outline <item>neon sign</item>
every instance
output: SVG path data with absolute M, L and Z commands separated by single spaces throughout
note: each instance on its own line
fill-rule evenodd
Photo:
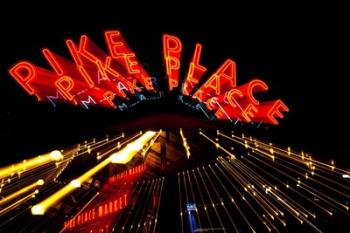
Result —
M 137 57 L 135 53 L 128 45 L 119 31 L 106 31 L 104 35 L 108 53 L 100 48 L 86 35 L 82 35 L 78 43 L 70 39 L 65 41 L 73 61 L 66 59 L 46 48 L 42 50 L 43 55 L 51 68 L 50 70 L 38 66 L 28 61 L 21 61 L 12 66 L 9 70 L 10 75 L 17 81 L 28 94 L 36 96 L 39 101 L 49 101 L 54 104 L 63 102 L 82 106 L 86 108 L 90 106 L 97 106 L 117 109 L 122 111 L 126 108 L 134 106 L 144 100 L 156 99 L 164 97 L 163 91 L 158 88 L 157 79 L 149 75 Z M 202 52 L 202 45 L 197 43 L 194 49 L 193 56 L 190 62 L 182 83 L 180 83 L 181 77 L 180 71 L 183 46 L 181 40 L 173 35 L 163 34 L 163 57 L 166 76 L 169 92 L 179 92 L 180 97 L 188 98 L 198 103 L 195 108 L 217 119 L 230 120 L 239 120 L 243 122 L 258 122 L 270 124 L 278 124 L 278 119 L 284 117 L 283 113 L 290 111 L 281 99 L 261 103 L 256 97 L 256 93 L 268 91 L 269 87 L 266 83 L 258 79 L 254 79 L 244 85 L 237 85 L 236 64 L 232 59 L 226 59 L 218 69 L 210 74 L 200 60 Z M 134 97 L 138 100 L 128 105 L 127 102 Z M 151 98 L 144 97 L 149 93 Z M 206 81 L 201 79 L 208 77 Z
M 95 226 L 104 228 L 108 226 L 115 217 L 121 211 L 131 203 L 133 202 L 133 196 L 131 195 L 133 188 L 134 181 L 138 179 L 143 173 L 146 169 L 146 164 L 142 163 L 123 171 L 116 174 L 110 177 L 100 190 L 99 195 L 96 199 L 88 205 L 86 209 L 77 215 L 69 219 L 64 222 L 64 230 L 68 232 L 72 230 L 84 230 L 85 224 L 90 222 L 95 221 Z
M 146 164 L 144 163 L 119 173 L 109 178 L 107 183 L 114 183 L 118 181 L 123 181 L 128 180 L 129 182 L 136 179 L 144 172 L 146 168 Z
M 260 103 L 254 96 L 255 93 L 263 92 L 268 90 L 267 84 L 261 80 L 255 79 L 241 86 L 237 86 L 236 73 L 236 64 L 232 59 L 227 59 L 209 78 L 206 82 L 194 91 L 193 90 L 197 85 L 206 71 L 206 67 L 200 64 L 200 59 L 202 48 L 201 44 L 197 44 L 190 64 L 189 69 L 182 88 L 182 93 L 195 99 L 202 103 L 204 103 L 208 110 L 215 111 L 215 117 L 219 119 L 238 119 L 244 122 L 259 122 L 271 124 L 278 124 L 277 118 L 283 118 L 283 112 L 288 112 L 289 108 L 280 99 L 273 101 Z M 168 75 L 169 86 L 172 86 L 173 80 L 177 78 Z M 171 37 L 171 41 L 176 41 L 177 44 L 181 45 L 180 39 L 175 37 Z M 180 50 L 176 52 L 175 60 L 182 55 Z M 171 73 L 169 67 L 167 64 L 167 74 Z M 176 68 L 180 70 L 180 61 Z M 169 55 L 164 53 L 165 58 Z M 168 43 L 163 43 L 164 47 Z M 163 48 L 165 52 L 168 49 Z
M 64 222 L 64 228 L 65 230 L 69 230 L 77 227 L 86 223 L 105 217 L 109 215 L 120 211 L 125 208 L 128 204 L 128 196 L 125 192 L 125 194 L 118 196 L 115 198 L 99 205 L 89 210 L 84 211 L 78 215 Z

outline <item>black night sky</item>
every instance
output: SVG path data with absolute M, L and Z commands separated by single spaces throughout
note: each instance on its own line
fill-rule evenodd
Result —
M 81 34 L 86 34 L 101 47 L 106 49 L 103 32 L 109 29 L 119 29 L 130 46 L 136 53 L 140 61 L 147 64 L 150 73 L 160 79 L 164 79 L 161 38 L 163 32 L 176 35 L 183 41 L 182 76 L 186 71 L 196 42 L 200 42 L 203 46 L 201 62 L 208 68 L 207 77 L 228 57 L 236 60 L 238 72 L 238 84 L 242 84 L 258 76 L 271 86 L 268 96 L 271 100 L 280 97 L 289 106 L 290 111 L 277 127 L 262 127 L 258 129 L 248 126 L 238 128 L 242 132 L 248 132 L 261 138 L 283 146 L 288 146 L 309 152 L 324 161 L 334 158 L 340 166 L 349 167 L 348 142 L 350 97 L 347 79 L 350 77 L 350 36 L 349 9 L 170 9 L 123 9 L 119 8 L 99 9 L 2 9 L 1 16 L 1 61 L 0 94 L 1 104 L 0 111 L 1 165 L 44 152 L 67 146 L 92 137 L 106 134 L 105 129 L 117 128 L 128 120 L 148 115 L 164 113 L 204 117 L 169 98 L 145 104 L 122 114 L 108 109 L 92 108 L 88 110 L 62 105 L 54 108 L 48 103 L 38 103 L 35 98 L 26 94 L 6 71 L 19 60 L 26 59 L 46 68 L 50 68 L 41 53 L 41 48 L 47 47 L 61 55 L 71 58 L 63 40 L 70 38 L 77 40 Z

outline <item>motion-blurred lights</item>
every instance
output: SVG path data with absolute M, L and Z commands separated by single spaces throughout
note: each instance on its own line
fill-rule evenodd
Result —
M 44 180 L 43 179 L 39 179 L 37 182 L 37 185 L 41 185 L 40 186 L 44 184 Z
M 73 180 L 67 185 L 62 188 L 47 198 L 31 208 L 32 215 L 44 215 L 47 209 L 54 205 L 70 193 L 81 186 L 81 184 L 93 176 L 98 172 L 109 164 L 114 161 L 115 162 L 124 164 L 130 161 L 134 155 L 138 154 L 138 150 L 134 150 L 140 148 L 139 143 L 145 146 L 152 137 L 157 133 L 152 131 L 147 131 L 146 133 L 132 142 L 127 146 L 118 152 L 114 153 L 109 157 L 101 162 L 97 165 L 89 170 L 79 177 Z
M 44 215 L 45 211 L 46 210 L 42 207 L 44 206 L 38 205 L 36 205 L 31 208 L 31 213 L 34 215 Z
M 126 147 L 119 151 L 111 155 L 111 162 L 114 163 L 120 164 L 124 164 L 128 162 L 145 146 L 156 134 L 156 132 L 152 131 L 148 131 L 140 137 L 134 141 L 128 144 Z
M 78 180 L 75 179 L 71 181 L 70 184 L 72 186 L 75 188 L 77 188 L 81 187 L 81 182 Z
M 57 161 L 62 159 L 63 157 L 62 153 L 60 151 L 56 150 L 55 150 L 51 152 L 50 155 L 53 160 Z
M 143 143 L 138 141 L 139 142 L 130 143 L 126 146 L 129 148 L 130 148 L 130 150 L 138 151 L 142 149 L 144 145 Z

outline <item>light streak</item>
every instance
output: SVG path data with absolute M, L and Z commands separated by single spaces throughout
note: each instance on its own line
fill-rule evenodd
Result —
M 135 228 L 139 229 L 140 225 L 141 224 L 136 224 L 136 221 L 140 218 L 141 220 L 143 213 L 147 207 L 149 200 L 150 197 L 153 192 L 154 189 L 156 185 L 157 181 L 156 179 L 153 179 L 150 184 L 149 188 L 147 190 L 146 195 L 144 192 L 142 199 L 142 203 L 143 203 L 141 208 L 137 209 L 136 213 L 134 214 L 132 223 L 130 226 L 130 232 L 135 226 Z M 137 230 L 134 232 L 138 232 Z
M 97 160 L 100 160 L 105 157 L 109 155 L 114 151 L 117 149 L 118 150 L 123 147 L 123 146 L 143 134 L 141 130 L 140 132 L 136 134 L 131 137 L 130 137 L 124 141 L 120 142 L 120 141 L 117 142 L 117 146 L 116 147 L 113 143 L 112 146 L 112 147 L 106 151 L 102 152 L 102 150 L 98 151 L 96 155 Z M 115 141 L 113 140 L 108 140 L 108 138 L 107 137 L 107 142 L 103 145 L 111 144 L 112 141 Z M 123 138 L 125 137 L 124 135 Z
M 88 205 L 100 194 L 98 193 L 97 193 L 79 210 L 79 212 L 74 215 L 71 219 L 75 219 L 79 214 L 83 212 Z M 60 232 L 60 233 L 64 232 L 65 228 L 63 228 Z
M 141 192 L 142 194 L 144 190 L 145 191 L 148 186 L 149 181 L 142 181 L 142 182 L 140 186 L 138 182 L 135 189 L 138 190 L 135 198 L 138 199 L 140 198 L 141 194 Z M 127 223 L 128 223 L 131 216 L 132 215 L 127 215 L 127 216 L 122 227 L 121 228 L 121 232 L 125 232 L 123 231 L 127 228 L 125 227 Z M 133 212 L 134 212 L 136 205 L 136 200 L 132 205 L 130 211 Z
M 81 186 L 82 183 L 86 181 L 97 173 L 111 163 L 119 163 L 124 164 L 130 161 L 133 157 L 156 133 L 152 131 L 148 131 L 137 139 L 130 143 L 125 147 L 118 152 L 113 154 L 85 173 L 79 177 L 73 180 L 68 184 L 49 197 L 32 207 L 31 211 L 33 215 L 43 215 L 50 207 L 54 205 L 70 193 Z
M 156 135 L 156 132 L 152 131 L 148 131 L 140 137 L 134 141 L 128 144 L 126 147 L 119 151 L 111 155 L 111 162 L 114 163 L 121 164 L 125 164 L 129 162 L 151 139 L 152 138 Z
M 38 192 L 38 190 L 35 190 L 35 191 L 18 200 L 10 205 L 0 210 L 0 216 L 12 210 L 18 206 L 19 205 L 30 199 L 34 198 L 35 196 Z
M 208 210 L 205 204 L 205 203 L 201 190 L 200 186 L 199 186 L 197 178 L 195 174 L 194 170 L 192 170 L 193 176 L 195 181 L 196 187 L 198 191 L 202 205 L 203 205 L 203 208 L 205 212 L 207 219 L 209 223 L 210 228 L 213 229 L 213 225 L 210 217 L 208 213 Z M 181 195 L 180 196 L 181 198 Z
M 274 221 L 277 220 L 286 228 L 287 223 L 284 217 L 288 215 L 294 217 L 301 225 L 306 224 L 318 232 L 322 232 L 310 219 L 316 219 L 316 213 L 314 208 L 310 208 L 312 205 L 331 216 L 336 212 L 348 215 L 349 207 L 348 205 L 350 196 L 346 190 L 350 190 L 350 188 L 344 179 L 348 179 L 350 176 L 348 171 L 335 167 L 334 160 L 329 164 L 324 163 L 314 159 L 308 154 L 303 152 L 299 153 L 293 152 L 290 147 L 283 149 L 270 143 L 264 143 L 251 137 L 247 137 L 242 134 L 241 138 L 232 133 L 231 137 L 222 132 L 217 129 L 217 135 L 227 140 L 221 142 L 219 138 L 212 137 L 200 130 L 199 134 L 214 145 L 218 152 L 222 151 L 228 155 L 226 159 L 219 156 L 216 160 L 220 163 L 215 163 L 215 167 L 210 165 L 201 168 L 205 173 L 214 192 L 217 187 L 212 183 L 207 168 L 211 171 L 218 181 L 218 183 L 230 199 L 231 194 L 215 173 L 215 168 L 230 182 L 238 183 L 247 195 L 243 195 L 232 183 L 232 186 L 242 199 L 256 215 L 261 222 L 266 227 L 268 231 L 279 231 Z M 232 147 L 232 143 L 240 145 L 247 151 L 247 156 L 241 153 L 238 157 L 225 148 Z M 281 186 L 269 182 L 268 178 L 277 181 Z M 257 209 L 255 205 L 249 204 L 252 200 L 262 208 Z M 299 196 L 299 199 L 294 199 L 289 192 Z M 266 212 L 261 216 L 260 211 Z M 230 174 L 229 179 L 225 173 Z M 287 181 L 281 180 L 287 177 Z M 250 222 L 245 222 L 248 226 Z M 279 172 L 277 176 L 275 172 Z
M 160 189 L 159 193 L 160 192 L 158 203 L 157 209 L 154 221 L 154 224 L 153 233 L 157 232 L 156 231 L 156 226 L 158 225 L 156 225 L 158 222 L 158 217 L 160 206 L 162 195 L 163 191 L 163 187 L 165 178 L 163 177 L 162 176 L 162 181 Z
M 44 180 L 42 179 L 41 179 L 37 181 L 9 195 L 0 200 L 0 206 L 14 199 L 19 196 L 20 196 L 37 187 L 38 186 L 42 186 L 44 184 Z
M 151 139 L 149 145 L 147 146 L 143 149 L 141 154 L 143 155 L 141 156 L 145 156 L 149 150 L 151 147 L 152 149 L 152 147 L 159 137 L 161 135 L 162 131 L 163 130 L 159 130 L 157 134 Z
M 190 147 L 188 145 L 187 140 L 184 135 L 183 132 L 182 128 L 179 129 L 180 133 L 183 143 L 183 147 L 184 147 L 186 151 L 186 155 L 189 160 L 190 155 L 191 155 L 190 151 Z
M 23 162 L 10 165 L 6 167 L 0 168 L 0 179 L 10 176 L 16 173 L 21 172 L 27 171 L 40 166 L 47 163 L 60 160 L 64 158 L 61 152 L 57 150 L 56 150 L 49 153 L 32 158 L 28 160 L 24 160 Z
M 201 173 L 200 169 L 197 167 L 198 168 L 194 170 L 199 174 L 200 179 L 202 182 L 202 183 L 205 188 L 205 190 L 210 202 L 210 205 L 208 206 L 211 206 L 215 213 L 215 215 L 217 218 L 220 224 L 220 226 L 223 230 L 224 229 L 224 225 L 216 208 L 213 200 L 210 194 L 206 184 Z
M 181 229 L 181 233 L 185 232 L 184 231 L 184 227 L 183 214 L 182 204 L 183 206 L 182 199 L 181 184 L 180 173 L 177 173 L 178 188 L 179 192 L 178 194 L 179 196 L 180 207 L 179 205 L 180 211 L 180 215 Z
M 185 173 L 187 176 L 189 184 L 191 197 L 192 197 L 193 203 L 197 203 L 197 202 L 194 191 L 193 192 L 193 187 L 190 177 L 188 169 Z M 199 227 L 201 230 L 202 226 L 201 221 L 199 217 L 198 216 L 198 221 Z M 198 215 L 198 208 L 196 208 L 196 211 Z M 185 178 L 186 180 L 186 177 Z
M 202 169 L 204 172 L 206 176 L 216 195 L 217 199 L 220 199 L 220 195 L 216 189 L 215 185 L 214 184 L 210 178 L 210 177 L 205 169 L 205 167 L 202 167 Z M 225 205 L 223 201 L 220 202 L 222 208 L 223 208 L 232 225 L 237 232 L 239 232 L 236 226 L 236 225 L 233 220 Z M 255 232 L 254 228 L 253 230 L 252 228 L 252 232 Z
M 222 131 L 218 130 L 215 136 L 200 130 L 200 138 L 213 145 L 214 151 L 213 156 L 218 156 L 215 161 L 197 168 L 186 170 L 177 174 L 180 205 L 181 230 L 178 232 L 184 232 L 187 226 L 183 218 L 187 213 L 184 208 L 185 201 L 197 203 L 196 210 L 200 229 L 207 231 L 213 231 L 217 229 L 235 232 L 246 230 L 253 232 L 262 229 L 272 232 L 280 232 L 279 227 L 286 227 L 290 220 L 296 220 L 302 225 L 308 225 L 318 232 L 322 231 L 315 224 L 314 219 L 321 219 L 326 215 L 335 217 L 340 213 L 349 216 L 349 193 L 350 187 L 347 182 L 350 176 L 348 171 L 336 167 L 334 161 L 326 163 L 316 160 L 309 154 L 304 152 L 297 153 L 289 147 L 281 148 L 273 144 L 260 141 L 252 137 L 230 135 Z M 64 157 L 58 161 L 53 160 L 61 158 L 57 155 L 51 157 L 53 161 L 20 173 L 16 176 L 6 177 L 2 184 L 2 188 L 8 196 L 1 200 L 5 204 L 10 203 L 10 208 L 6 209 L 6 213 L 17 208 L 35 196 L 27 196 L 25 200 L 17 200 L 29 191 L 14 195 L 17 191 L 25 188 L 18 186 L 23 180 L 26 185 L 31 184 L 40 177 L 45 177 L 45 186 L 40 190 L 41 196 L 47 195 L 58 187 L 49 183 L 58 172 L 77 156 L 88 153 L 95 154 L 98 145 L 104 145 L 99 155 L 105 156 L 109 159 L 119 153 L 123 155 L 119 158 L 122 164 L 138 154 L 144 156 L 153 145 L 160 135 L 160 131 L 141 143 L 132 143 L 141 137 L 141 133 L 118 143 L 105 143 L 114 139 L 89 142 L 63 151 Z M 123 232 L 127 230 L 137 231 L 146 230 L 150 232 L 158 230 L 158 211 L 163 208 L 154 204 L 151 216 L 149 214 L 152 195 L 162 194 L 164 179 L 155 179 L 149 183 L 138 182 L 135 188 L 137 195 L 137 202 L 132 202 L 131 211 L 134 215 L 126 215 L 122 217 L 126 221 L 120 231 Z M 67 184 L 73 191 L 79 188 L 85 181 L 99 171 L 82 179 L 83 175 L 72 180 Z M 34 210 L 35 205 L 31 211 L 45 212 L 48 208 Z M 132 154 L 125 157 L 124 150 Z M 145 161 L 148 157 L 139 158 Z M 45 188 L 47 183 L 51 188 Z M 181 140 L 183 136 L 180 131 Z

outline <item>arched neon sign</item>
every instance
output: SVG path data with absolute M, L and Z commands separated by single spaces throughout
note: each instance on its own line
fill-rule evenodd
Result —
M 43 55 L 51 67 L 50 71 L 27 61 L 21 61 L 12 66 L 9 70 L 10 75 L 17 81 L 28 94 L 36 96 L 39 101 L 49 101 L 53 103 L 65 102 L 86 107 L 97 106 L 122 110 L 128 107 L 125 103 L 133 96 L 137 96 L 140 100 L 146 99 L 142 93 L 158 93 L 161 98 L 163 91 L 157 87 L 157 80 L 148 74 L 146 70 L 126 42 L 119 31 L 105 31 L 105 39 L 108 49 L 108 54 L 100 48 L 86 35 L 81 35 L 79 44 L 69 39 L 65 41 L 73 61 L 66 59 L 46 48 L 42 50 Z M 254 97 L 255 93 L 268 91 L 268 85 L 261 80 L 255 79 L 243 85 L 238 86 L 236 78 L 236 63 L 231 59 L 227 59 L 203 84 L 199 85 L 203 75 L 207 73 L 207 69 L 200 61 L 202 50 L 202 45 L 197 43 L 183 83 L 180 83 L 181 54 L 183 49 L 181 40 L 177 36 L 163 34 L 163 56 L 169 92 L 179 90 L 181 97 L 192 98 L 197 104 L 196 110 L 205 108 L 212 116 L 218 119 L 239 120 L 245 122 L 260 122 L 270 124 L 278 124 L 278 118 L 283 118 L 283 113 L 290 111 L 285 103 L 279 99 L 262 103 Z M 115 100 L 122 100 L 121 104 L 117 104 Z

